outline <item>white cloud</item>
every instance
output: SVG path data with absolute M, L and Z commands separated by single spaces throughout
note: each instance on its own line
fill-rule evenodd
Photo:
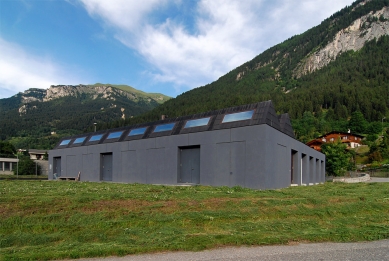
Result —
M 132 0 L 116 0 L 112 1 L 90 0 L 81 0 L 85 8 L 91 16 L 97 15 L 114 26 L 126 30 L 134 31 L 145 22 L 144 20 L 151 11 L 156 10 L 159 6 L 163 6 L 165 0 L 148 0 L 144 1 Z
M 178 9 L 187 2 L 159 0 L 140 1 L 112 0 L 108 1 L 96 0 L 80 0 L 91 16 L 100 18 L 109 26 L 115 30 L 115 37 L 128 47 L 134 49 L 139 53 L 153 66 L 154 70 L 147 73 L 154 75 L 156 81 L 172 82 L 178 89 L 182 86 L 193 88 L 210 82 L 245 62 L 250 60 L 266 49 L 316 25 L 326 18 L 347 5 L 352 3 L 352 0 L 277 0 L 273 1 L 257 0 L 238 1 L 234 0 L 201 0 L 197 2 L 195 11 L 189 14 L 182 14 L 172 11 L 171 16 L 157 17 L 161 11 L 174 7 Z M 185 15 L 192 16 L 194 21 L 182 19 Z M 195 22 L 188 25 L 188 21 Z
M 50 87 L 50 85 L 63 84 L 75 84 L 80 82 L 68 72 L 67 72 L 48 58 L 36 56 L 26 52 L 23 48 L 12 43 L 10 43 L 0 38 L 0 51 L 1 55 L 0 64 L 0 98 L 5 98 L 18 92 L 21 92 L 29 88 L 38 88 L 45 89 Z

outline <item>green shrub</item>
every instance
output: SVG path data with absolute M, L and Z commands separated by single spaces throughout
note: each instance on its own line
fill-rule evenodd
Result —
M 39 165 L 37 164 L 27 156 L 22 156 L 19 158 L 18 169 L 18 174 L 21 175 L 40 175 L 41 171 L 41 169 Z M 16 170 L 13 171 L 16 172 Z

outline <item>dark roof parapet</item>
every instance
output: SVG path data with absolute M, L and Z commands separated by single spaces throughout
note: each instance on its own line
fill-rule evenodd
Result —
M 59 142 L 55 148 L 63 148 L 97 144 L 121 141 L 139 139 L 144 139 L 163 136 L 178 135 L 188 133 L 208 131 L 241 127 L 245 126 L 266 124 L 280 131 L 293 138 L 295 138 L 292 126 L 288 114 L 277 115 L 271 100 L 267 101 L 233 107 L 191 115 L 165 119 L 154 122 L 145 123 L 128 126 L 91 133 L 86 133 L 64 138 Z M 190 120 L 202 119 L 208 118 L 207 124 L 195 126 L 190 128 L 185 128 L 186 123 Z M 173 128 L 159 132 L 154 132 L 155 128 L 161 124 L 175 123 Z M 146 128 L 144 133 L 131 137 L 129 135 L 130 131 L 138 128 Z M 122 131 L 122 135 L 118 138 L 107 140 L 109 133 L 117 132 Z M 91 137 L 99 134 L 103 135 L 99 141 L 88 141 Z M 82 143 L 74 144 L 75 138 L 86 137 Z M 226 115 L 231 118 L 237 117 L 237 119 L 229 120 L 225 120 Z M 60 145 L 64 141 L 69 141 L 65 145 Z M 232 115 L 236 113 L 238 115 Z

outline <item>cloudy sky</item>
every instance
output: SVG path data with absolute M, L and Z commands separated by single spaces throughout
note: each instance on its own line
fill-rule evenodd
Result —
M 50 85 L 67 84 L 91 84 L 98 83 L 125 84 L 147 92 L 160 92 L 174 97 L 183 92 L 209 83 L 276 44 L 281 42 L 294 35 L 299 34 L 316 25 L 337 11 L 352 3 L 353 0 L 181 0 L 0 0 L 0 98 L 5 98 L 30 88 L 48 89 Z

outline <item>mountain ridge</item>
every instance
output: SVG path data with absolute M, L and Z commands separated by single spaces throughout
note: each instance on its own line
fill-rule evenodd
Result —
M 54 132 L 59 137 L 65 135 L 73 134 L 93 129 L 95 123 L 102 125 L 108 122 L 122 121 L 144 113 L 156 107 L 171 98 L 165 95 L 156 93 L 149 94 L 136 89 L 130 86 L 122 85 L 102 84 L 98 83 L 93 85 L 53 85 L 46 89 L 41 89 L 33 88 L 17 94 L 9 98 L 0 99 L 0 120 L 2 123 L 0 136 L 1 140 L 14 138 L 16 147 L 21 148 L 25 148 L 34 143 L 32 137 L 39 139 L 43 137 L 48 137 L 49 142 L 41 147 L 35 147 L 36 149 L 48 149 L 56 142 L 55 137 L 49 135 Z M 27 143 L 25 140 L 30 137 Z

